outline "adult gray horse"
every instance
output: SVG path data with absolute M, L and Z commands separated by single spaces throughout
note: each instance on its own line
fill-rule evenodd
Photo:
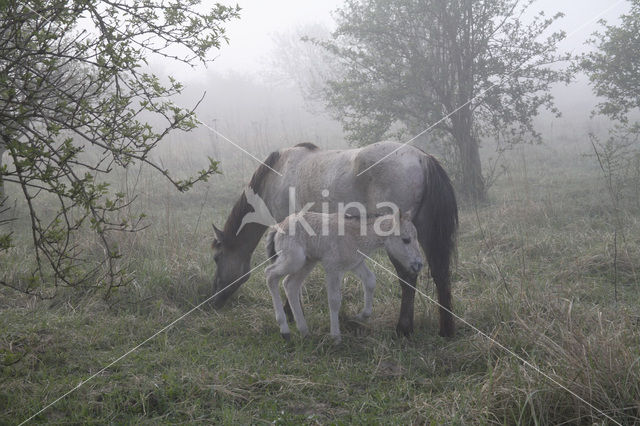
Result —
M 450 263 L 455 246 L 455 236 L 458 225 L 458 210 L 453 186 L 445 171 L 435 158 L 414 147 L 393 142 L 379 142 L 362 148 L 342 150 L 321 150 L 313 144 L 305 143 L 271 153 L 252 176 L 249 186 L 264 202 L 275 220 L 279 222 L 290 214 L 290 188 L 295 188 L 295 212 L 314 202 L 310 210 L 320 211 L 324 208 L 334 213 L 340 204 L 355 202 L 365 205 L 369 213 L 376 213 L 379 203 L 393 203 L 402 211 L 412 211 L 414 224 L 438 292 L 441 336 L 453 336 L 454 324 L 451 308 Z M 248 279 L 252 254 L 267 228 L 265 224 L 243 221 L 244 216 L 255 211 L 243 193 L 234 206 L 222 230 L 215 227 L 214 256 L 217 267 L 214 283 L 215 291 L 222 291 L 214 302 L 219 308 Z M 400 314 L 396 329 L 399 334 L 408 335 L 413 331 L 414 301 L 417 273 L 403 267 L 401 263 L 390 256 L 399 277 L 402 291 Z

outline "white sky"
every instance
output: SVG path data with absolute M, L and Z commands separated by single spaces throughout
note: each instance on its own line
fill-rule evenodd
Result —
M 230 44 L 222 48 L 216 61 L 212 66 L 217 70 L 224 71 L 238 71 L 251 74 L 260 72 L 265 66 L 265 59 L 273 49 L 272 37 L 275 33 L 292 31 L 299 27 L 314 23 L 321 23 L 332 28 L 332 20 L 329 12 L 343 4 L 342 0 L 240 0 L 236 2 L 222 2 L 226 4 L 239 4 L 242 9 L 239 19 L 226 26 Z

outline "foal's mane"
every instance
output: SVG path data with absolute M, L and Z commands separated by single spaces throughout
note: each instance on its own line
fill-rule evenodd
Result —
M 225 223 L 223 230 L 223 234 L 225 238 L 225 243 L 233 243 L 236 239 L 236 233 L 242 222 L 243 217 L 249 212 L 253 210 L 252 206 L 248 203 L 244 191 L 233 207 Z M 280 158 L 280 151 L 273 151 L 264 161 L 253 174 L 248 185 L 257 195 L 262 196 L 266 177 L 273 168 Z

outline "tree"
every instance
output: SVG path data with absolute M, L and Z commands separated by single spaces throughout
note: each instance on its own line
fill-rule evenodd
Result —
M 116 0 L 2 0 L 0 5 L 0 152 L 6 150 L 9 162 L 0 165 L 0 181 L 17 186 L 29 213 L 35 265 L 32 273 L 13 282 L 1 281 L 22 291 L 43 293 L 45 284 L 77 286 L 101 286 L 109 290 L 126 282 L 117 261 L 120 256 L 117 247 L 109 238 L 111 231 L 136 231 L 140 218 L 126 218 L 120 213 L 127 203 L 123 194 L 113 193 L 101 177 L 118 167 L 125 168 L 137 163 L 147 163 L 182 191 L 217 172 L 217 163 L 210 159 L 210 166 L 190 179 L 178 180 L 150 159 L 150 152 L 173 130 L 189 131 L 198 124 L 193 108 L 182 108 L 172 102 L 170 97 L 181 92 L 182 84 L 170 77 L 166 83 L 147 70 L 147 58 L 153 55 L 194 66 L 211 61 L 206 54 L 226 40 L 223 24 L 238 16 L 239 8 L 216 4 L 206 11 L 200 4 L 200 0 L 142 1 Z M 75 234 L 88 228 L 94 231 L 106 255 L 95 263 L 79 248 Z M 10 233 L 6 231 L 0 238 L 0 252 L 11 244 Z M 45 214 L 43 203 L 56 203 L 55 215 Z
M 602 21 L 605 31 L 595 33 L 593 38 L 588 42 L 595 49 L 581 57 L 578 65 L 588 76 L 596 95 L 602 99 L 595 107 L 594 114 L 600 114 L 612 120 L 613 125 L 609 130 L 608 136 L 603 140 L 598 135 L 590 134 L 593 150 L 606 182 L 606 188 L 610 198 L 610 210 L 613 229 L 613 281 L 615 297 L 617 301 L 618 270 L 617 266 L 619 238 L 626 244 L 625 230 L 626 220 L 625 208 L 634 208 L 640 210 L 640 114 L 640 59 L 637 54 L 640 49 L 640 0 L 632 0 L 630 10 L 620 17 L 619 25 L 609 25 Z
M 588 42 L 596 49 L 580 58 L 582 69 L 587 73 L 597 96 L 604 99 L 596 106 L 596 112 L 604 115 L 615 121 L 640 133 L 640 127 L 631 118 L 631 114 L 637 114 L 640 109 L 640 58 L 637 54 L 640 49 L 640 0 L 631 0 L 631 7 L 629 12 L 621 16 L 619 25 L 608 25 L 603 21 L 604 32 L 595 33 L 594 38 Z
M 313 40 L 324 40 L 329 38 L 331 34 L 328 28 L 318 23 L 302 26 L 290 32 L 274 33 L 273 40 L 275 46 L 272 56 L 271 64 L 274 71 L 274 76 L 276 80 L 292 82 L 296 85 L 305 100 L 309 101 L 311 107 L 321 103 L 327 80 L 339 78 L 341 71 L 332 54 L 322 47 L 306 41 Z
M 9 215 L 9 208 L 6 204 L 7 197 L 5 195 L 4 182 L 2 178 L 2 173 L 0 173 L 0 227 L 6 226 L 11 222 L 11 218 Z M 0 254 L 11 246 L 11 234 L 7 233 L 0 233 Z M 3 168 L 3 156 L 6 149 L 3 143 L 0 140 L 0 172 Z
M 593 38 L 587 42 L 595 49 L 581 57 L 578 64 L 581 69 L 586 72 L 597 96 L 602 99 L 596 106 L 593 114 L 600 114 L 612 120 L 613 125 L 606 140 L 602 141 L 595 135 L 591 135 L 593 146 L 608 181 L 609 191 L 617 197 L 626 185 L 631 189 L 632 197 L 622 197 L 629 199 L 635 198 L 639 206 L 638 195 L 638 174 L 640 170 L 640 59 L 636 53 L 640 50 L 640 0 L 631 0 L 629 11 L 621 16 L 619 25 L 609 25 L 602 21 L 604 31 L 595 33 Z M 617 206 L 619 201 L 614 199 L 613 204 Z
M 520 19 L 534 1 L 508 0 L 483 1 L 475 0 L 348 0 L 346 6 L 337 12 L 337 29 L 330 41 L 315 41 L 336 55 L 345 71 L 341 78 L 328 81 L 325 97 L 329 106 L 341 120 L 350 140 L 360 144 L 370 143 L 390 136 L 403 137 L 417 134 L 435 122 L 435 135 L 453 147 L 457 165 L 456 179 L 463 196 L 469 199 L 483 200 L 486 193 L 479 152 L 481 138 L 492 137 L 503 143 L 512 144 L 526 140 L 537 141 L 541 137 L 534 129 L 533 120 L 542 106 L 557 114 L 549 89 L 555 82 L 569 82 L 570 72 L 551 65 L 568 59 L 568 55 L 556 54 L 556 45 L 564 36 L 563 31 L 544 36 L 561 14 L 548 18 L 541 12 L 527 25 Z

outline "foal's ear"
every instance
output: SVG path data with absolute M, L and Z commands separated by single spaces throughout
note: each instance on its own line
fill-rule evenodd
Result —
M 212 224 L 215 236 L 215 239 L 213 243 L 214 247 L 222 245 L 223 239 L 223 232 L 216 227 L 215 224 Z
M 411 209 L 409 210 L 401 215 L 401 216 L 403 220 L 407 220 L 412 221 L 413 219 L 413 209 Z

